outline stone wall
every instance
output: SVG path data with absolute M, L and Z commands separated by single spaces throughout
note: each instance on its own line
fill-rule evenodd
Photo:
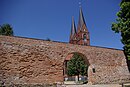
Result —
M 111 49 L 99 47 L 89 46 L 88 46 L 72 45 L 74 44 L 56 42 L 48 41 L 33 39 L 17 37 L 1 36 L 0 37 L 0 80 L 5 82 L 9 84 L 13 83 L 16 84 L 22 83 L 25 84 L 51 84 L 59 82 L 63 82 L 63 67 L 64 60 L 68 54 L 75 52 L 81 53 L 85 56 L 85 60 L 88 61 L 90 65 L 88 71 L 88 75 L 89 83 L 95 84 L 104 83 L 118 83 L 124 81 L 126 81 L 130 79 L 130 74 L 127 67 L 126 60 L 124 54 L 122 50 Z M 95 72 L 93 72 L 93 69 L 95 69 Z

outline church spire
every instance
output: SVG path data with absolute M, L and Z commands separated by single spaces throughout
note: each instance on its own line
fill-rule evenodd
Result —
M 82 29 L 85 24 L 86 27 L 86 25 L 83 14 L 81 5 L 80 8 L 79 16 L 78 27 L 78 32 Z
M 73 44 L 84 45 L 88 45 L 86 46 L 90 45 L 90 39 L 89 34 L 85 21 L 82 10 L 81 5 L 80 8 L 79 17 L 77 31 L 76 30 L 73 16 L 72 19 L 71 32 L 70 39 L 69 43 Z
M 73 15 L 72 18 L 72 22 L 71 29 L 70 40 L 73 38 L 74 34 L 78 33 L 76 31 L 76 29 L 74 19 Z

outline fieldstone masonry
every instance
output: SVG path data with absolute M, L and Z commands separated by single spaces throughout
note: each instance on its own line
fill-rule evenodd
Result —
M 123 51 L 121 50 L 112 49 L 99 47 L 90 46 L 72 45 L 74 44 L 56 42 L 48 41 L 33 39 L 18 37 L 0 36 L 0 81 L 2 81 L 8 84 L 36 84 L 51 84 L 55 83 L 60 82 L 62 83 L 64 78 L 63 73 L 63 64 L 65 59 L 67 55 L 71 53 L 76 52 L 83 54 L 85 56 L 85 60 L 89 62 L 90 65 L 88 71 L 88 82 L 92 84 L 111 83 L 117 83 L 130 80 L 130 76 Z M 93 72 L 93 69 L 95 69 L 95 72 Z

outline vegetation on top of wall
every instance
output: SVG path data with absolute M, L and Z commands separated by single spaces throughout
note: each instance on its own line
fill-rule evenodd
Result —
M 12 28 L 10 24 L 2 24 L 4 25 L 0 26 L 0 35 L 13 36 L 14 36 L 13 28 Z

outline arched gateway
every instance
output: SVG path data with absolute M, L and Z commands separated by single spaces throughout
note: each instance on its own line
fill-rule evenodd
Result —
M 88 60 L 89 64 L 88 75 L 88 79 L 89 83 L 95 84 L 108 83 L 119 83 L 123 81 L 128 81 L 130 78 L 130 76 L 123 51 L 121 50 L 112 49 L 99 47 L 89 46 L 84 46 L 71 44 L 67 43 L 63 43 L 48 41 L 39 40 L 26 38 L 17 37 L 1 36 L 0 37 L 0 81 L 4 81 L 7 83 L 13 82 L 15 84 L 21 83 L 26 84 L 47 84 L 52 84 L 57 82 L 61 82 L 61 84 L 64 80 L 63 70 L 64 68 L 63 63 L 68 54 L 75 52 L 76 52 L 80 53 L 84 55 L 87 62 Z
M 87 75 L 83 75 L 83 77 L 82 78 L 84 79 L 80 79 L 83 80 L 83 81 L 86 80 L 87 81 L 88 80 L 89 76 L 88 76 L 90 72 L 88 72 L 88 68 L 90 64 L 86 56 L 81 53 L 78 53 L 78 52 L 69 53 L 66 57 L 64 61 L 63 66 L 64 66 L 64 69 L 63 69 L 64 81 L 75 81 L 75 76 L 70 76 L 68 75 L 68 70 L 67 67 L 69 67 L 68 63 L 73 58 L 74 58 L 75 55 L 77 56 L 77 58 L 81 58 L 81 60 L 83 65 L 88 66 L 86 68 L 84 67 L 85 68 L 85 71 L 84 72 L 86 72 Z M 80 63 L 80 61 L 78 61 L 76 62 L 76 61 L 74 61 L 73 66 L 75 66 L 75 63 Z M 77 64 L 77 66 L 81 64 Z M 80 78 L 81 78 L 81 75 L 80 75 Z M 78 67 L 77 68 L 78 69 Z M 76 60 L 76 59 L 75 60 Z M 75 67 L 76 68 L 76 67 Z M 90 69 L 90 68 L 89 69 Z M 76 69 L 75 69 L 76 70 Z M 89 70 L 90 71 L 90 70 Z M 84 78 L 83 78 L 84 77 Z

